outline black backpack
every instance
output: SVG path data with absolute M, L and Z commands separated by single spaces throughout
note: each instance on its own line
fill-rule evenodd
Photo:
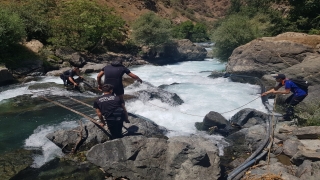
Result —
M 308 90 L 308 88 L 310 85 L 310 83 L 308 81 L 300 79 L 289 79 L 300 88 L 304 90 Z

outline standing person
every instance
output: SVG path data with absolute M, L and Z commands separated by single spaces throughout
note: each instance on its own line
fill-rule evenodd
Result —
M 69 84 L 73 84 L 75 88 L 79 86 L 78 85 L 75 81 L 73 77 L 73 76 L 77 75 L 78 76 L 82 79 L 84 78 L 81 76 L 80 75 L 80 68 L 78 67 L 73 67 L 73 68 L 64 72 L 60 75 L 60 77 L 63 81 L 65 87 Z
M 118 96 L 124 101 L 123 97 L 124 93 L 124 90 L 122 82 L 122 77 L 124 74 L 125 73 L 132 78 L 142 83 L 142 80 L 136 75 L 132 73 L 131 73 L 129 69 L 122 65 L 122 60 L 118 59 L 111 63 L 111 65 L 108 65 L 103 68 L 97 76 L 98 88 L 100 91 L 102 86 L 101 79 L 103 75 L 105 76 L 104 80 L 104 84 L 110 84 L 114 86 L 114 88 L 113 93 L 117 96 Z
M 301 102 L 308 94 L 308 91 L 300 88 L 295 83 L 288 79 L 285 78 L 287 77 L 283 74 L 278 74 L 275 76 L 274 77 L 279 84 L 275 87 L 268 91 L 263 93 L 261 96 L 264 96 L 271 93 L 274 94 L 289 94 L 291 90 L 292 93 L 294 93 L 285 100 L 285 101 L 287 108 L 286 107 L 286 112 L 283 116 L 283 120 L 288 121 L 290 121 L 292 116 L 294 115 L 294 106 L 295 106 Z M 283 85 L 285 89 L 283 90 L 279 90 Z
M 96 112 L 100 120 L 98 123 L 102 128 L 106 123 L 112 136 L 111 139 L 119 138 L 123 137 L 122 132 L 123 123 L 124 121 L 128 123 L 129 123 L 128 116 L 124 103 L 120 98 L 121 97 L 115 96 L 113 94 L 113 85 L 108 84 L 104 84 L 101 88 L 103 92 L 103 95 L 95 100 L 93 106 L 96 110 Z

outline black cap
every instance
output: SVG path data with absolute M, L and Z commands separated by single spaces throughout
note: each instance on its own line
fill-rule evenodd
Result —
M 283 74 L 277 74 L 273 76 L 274 78 L 279 79 L 286 79 L 286 76 Z

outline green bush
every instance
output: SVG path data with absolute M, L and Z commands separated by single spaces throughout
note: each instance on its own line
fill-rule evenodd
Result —
M 133 24 L 132 27 L 133 33 L 132 31 L 132 36 L 135 43 L 141 45 L 156 46 L 167 42 L 171 39 L 170 32 L 171 27 L 171 23 L 170 21 L 157 16 L 155 13 L 151 12 L 152 13 L 147 13 L 138 18 Z
M 295 115 L 298 120 L 300 126 L 320 126 L 320 103 L 318 102 L 314 102 L 304 106 L 299 106 L 296 108 L 296 112 Z
M 6 48 L 21 41 L 25 36 L 26 35 L 25 28 L 25 27 L 22 20 L 21 19 L 18 14 L 12 12 L 7 9 L 0 9 L 0 49 Z
M 58 12 L 57 16 L 53 21 L 51 26 L 52 28 L 52 37 L 48 40 L 56 46 L 67 46 L 71 47 L 76 50 L 91 50 L 98 46 L 103 44 L 108 43 L 112 44 L 114 42 L 123 40 L 125 36 L 124 27 L 125 22 L 119 17 L 114 15 L 112 10 L 103 6 L 101 6 L 94 1 L 80 0 L 73 0 L 69 1 L 65 1 L 61 2 L 58 6 Z
M 25 29 L 25 27 L 22 20 L 21 19 L 17 14 L 12 12 L 7 9 L 0 9 L 0 63 L 3 63 L 7 65 L 11 62 L 10 58 L 12 54 L 13 55 L 17 53 L 16 52 L 12 52 L 13 54 L 9 53 L 9 50 L 13 50 L 15 45 L 22 41 L 26 34 Z
M 208 40 L 209 38 L 207 33 L 207 29 L 205 25 L 200 23 L 199 23 L 195 25 L 190 21 L 186 21 L 174 27 L 172 31 L 172 35 L 174 38 L 181 39 L 188 39 L 192 41 L 193 42 L 203 42 Z
M 56 0 L 25 0 L 27 1 L 22 1 L 18 3 L 12 3 L 11 5 L 11 9 L 20 15 L 20 16 L 23 20 L 26 27 L 27 36 L 27 40 L 36 39 L 44 43 L 46 43 L 48 38 L 50 35 L 50 28 L 51 30 L 50 23 L 52 19 L 53 19 L 56 12 L 57 4 L 56 5 Z
M 214 56 L 224 61 L 226 61 L 229 57 L 234 49 L 239 46 L 244 44 L 256 38 L 256 27 L 251 24 L 249 18 L 245 16 L 237 15 L 231 15 L 221 23 L 221 24 L 213 33 L 211 37 L 212 42 L 214 42 L 215 46 L 213 50 L 214 54 Z

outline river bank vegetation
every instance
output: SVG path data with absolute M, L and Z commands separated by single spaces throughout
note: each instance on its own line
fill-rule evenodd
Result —
M 231 0 L 229 9 L 226 16 L 211 24 L 203 19 L 201 21 L 192 16 L 192 10 L 186 11 L 190 20 L 179 23 L 173 23 L 170 18 L 174 17 L 163 18 L 153 11 L 136 18 L 135 22 L 126 22 L 111 8 L 102 5 L 97 1 L 73 0 L 68 1 L 46 0 L 28 0 L 26 1 L 5 1 L 1 3 L 2 8 L 0 15 L 0 40 L 1 51 L 0 62 L 10 66 L 10 62 L 14 61 L 16 52 L 12 54 L 10 49 L 23 41 L 34 39 L 38 40 L 48 47 L 57 48 L 64 46 L 68 46 L 80 51 L 97 52 L 104 50 L 114 51 L 118 50 L 137 53 L 137 47 L 145 45 L 152 46 L 156 46 L 162 43 L 167 42 L 171 39 L 189 39 L 194 42 L 203 42 L 211 40 L 215 43 L 214 56 L 223 60 L 227 60 L 235 48 L 257 38 L 265 36 L 273 36 L 288 31 L 302 32 L 312 34 L 320 34 L 320 14 L 318 11 L 320 4 L 319 0 L 297 1 L 267 0 L 262 2 L 258 0 Z M 173 9 L 184 3 L 180 1 L 155 1 L 152 3 L 164 3 L 165 6 L 172 6 Z M 283 6 L 289 10 L 283 11 Z

